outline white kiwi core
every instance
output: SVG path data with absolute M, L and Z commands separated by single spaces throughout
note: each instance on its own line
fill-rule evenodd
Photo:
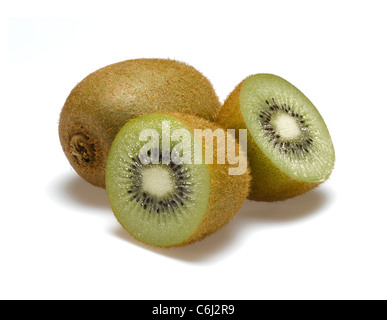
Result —
M 281 138 L 282 138 L 289 141 L 294 140 L 296 140 L 301 137 L 302 133 L 301 129 L 296 119 L 287 113 L 279 112 L 278 113 L 272 120 L 273 127 L 274 127 L 277 134 L 281 136 Z
M 169 171 L 166 167 L 158 166 L 148 168 L 143 171 L 142 176 L 143 190 L 148 193 L 155 196 L 159 197 L 163 197 L 169 193 L 173 191 L 174 185 L 170 175 Z

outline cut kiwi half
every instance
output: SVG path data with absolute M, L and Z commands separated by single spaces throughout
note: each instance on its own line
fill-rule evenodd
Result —
M 91 74 L 81 81 L 70 93 L 61 111 L 59 126 L 59 134 L 62 147 L 71 165 L 80 176 L 92 184 L 101 187 L 105 187 L 105 173 L 106 159 L 112 142 L 118 132 L 127 121 L 141 115 L 154 112 L 180 112 L 197 116 L 213 121 L 220 109 L 221 105 L 210 82 L 201 73 L 191 66 L 178 61 L 166 59 L 136 59 L 121 62 L 104 67 Z
M 208 165 L 203 151 L 199 160 L 195 153 L 196 148 L 205 148 L 194 134 L 194 129 L 207 129 L 216 130 L 217 126 L 210 122 L 190 115 L 153 113 L 139 117 L 128 122 L 118 133 L 111 147 L 107 161 L 106 174 L 106 188 L 110 204 L 119 223 L 136 239 L 146 244 L 159 247 L 181 246 L 197 241 L 214 232 L 227 223 L 237 212 L 249 193 L 250 176 L 248 169 L 242 175 L 229 175 L 230 164 L 219 164 L 215 161 Z M 185 138 L 171 139 L 169 148 L 163 147 L 163 129 L 166 123 L 171 133 L 185 131 Z M 141 133 L 149 130 L 155 138 L 147 142 L 141 141 Z M 213 143 L 214 154 L 217 155 L 217 144 Z M 181 150 L 185 150 L 189 156 L 184 156 Z M 239 154 L 246 160 L 245 155 Z M 230 135 L 227 139 L 234 139 Z
M 226 128 L 247 129 L 248 133 L 248 149 L 247 153 L 252 175 L 252 186 L 249 199 L 261 201 L 273 201 L 282 200 L 302 194 L 324 182 L 330 175 L 333 169 L 335 158 L 335 153 L 329 132 L 323 118 L 309 99 L 299 90 L 287 81 L 277 76 L 269 74 L 257 74 L 249 77 L 240 83 L 229 96 L 226 100 L 217 120 Z

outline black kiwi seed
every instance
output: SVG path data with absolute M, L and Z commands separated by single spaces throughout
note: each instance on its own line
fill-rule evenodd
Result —
M 132 161 L 129 164 L 130 168 L 128 169 L 130 176 L 128 177 L 130 185 L 128 189 L 127 193 L 131 195 L 130 201 L 134 201 L 141 204 L 141 206 L 147 213 L 167 214 L 171 212 L 176 212 L 180 207 L 184 207 L 187 201 L 192 201 L 192 199 L 186 194 L 191 193 L 190 185 L 192 185 L 191 176 L 189 173 L 189 169 L 182 164 L 177 164 L 172 161 L 164 164 L 162 160 L 166 158 L 165 154 L 163 158 L 161 153 L 159 153 L 159 157 L 160 163 L 155 165 L 162 165 L 166 169 L 171 171 L 171 175 L 173 178 L 175 186 L 174 187 L 175 191 L 168 194 L 161 198 L 155 196 L 143 191 L 142 186 L 141 171 L 147 166 L 153 164 L 143 164 L 140 160 L 139 156 L 128 158 Z M 146 155 L 151 156 L 151 152 L 149 149 Z M 157 149 L 151 151 L 157 153 Z
M 310 135 L 307 124 L 304 118 L 304 115 L 301 115 L 296 112 L 289 106 L 285 103 L 279 104 L 278 105 L 274 98 L 271 98 L 272 103 L 265 99 L 266 106 L 260 111 L 259 116 L 259 120 L 265 130 L 269 140 L 273 142 L 274 147 L 280 146 L 280 151 L 289 156 L 299 155 L 305 153 L 309 153 L 312 147 L 313 141 Z M 274 128 L 271 122 L 272 116 L 279 112 L 284 112 L 297 119 L 297 122 L 302 132 L 302 136 L 298 140 L 296 144 L 294 141 L 287 141 L 278 134 Z

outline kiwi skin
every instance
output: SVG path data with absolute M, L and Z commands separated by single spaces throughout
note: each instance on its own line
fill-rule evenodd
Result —
M 279 201 L 284 200 L 306 193 L 319 185 L 325 181 L 311 182 L 305 182 L 297 180 L 287 175 L 277 168 L 267 157 L 256 144 L 248 130 L 247 131 L 247 154 L 252 175 L 252 179 L 250 193 L 247 199 L 258 201 Z M 241 111 L 239 98 L 244 82 L 248 79 L 246 78 L 234 89 L 225 101 L 217 120 L 223 127 L 236 129 L 247 129 Z
M 251 176 L 248 166 L 245 173 L 240 175 L 229 175 L 229 168 L 233 166 L 227 163 L 227 158 L 225 164 L 217 164 L 217 154 L 218 150 L 216 141 L 213 142 L 213 152 L 214 158 L 212 164 L 207 164 L 210 177 L 210 194 L 206 212 L 203 216 L 201 222 L 195 232 L 188 238 L 181 242 L 174 245 L 166 246 L 159 246 L 163 248 L 184 246 L 201 240 L 206 237 L 214 233 L 229 222 L 236 214 L 248 196 L 250 189 Z M 178 120 L 190 130 L 199 129 L 210 129 L 214 131 L 219 128 L 225 130 L 217 124 L 195 116 L 176 113 L 162 113 L 171 116 Z M 235 150 L 238 151 L 239 147 L 236 140 L 225 132 L 229 140 L 235 144 Z M 227 156 L 227 144 L 224 146 L 220 146 L 225 148 L 224 152 Z M 205 154 L 205 144 L 203 141 L 203 154 Z M 245 153 L 242 156 L 247 161 Z M 109 191 L 108 187 L 108 197 L 110 202 Z
M 249 167 L 243 175 L 229 175 L 228 171 L 230 167 L 226 160 L 226 164 L 218 164 L 216 156 L 218 151 L 217 147 L 217 143 L 213 143 L 213 153 L 214 157 L 213 164 L 207 164 L 209 170 L 211 187 L 208 207 L 203 219 L 195 233 L 185 241 L 178 246 L 185 245 L 200 240 L 216 231 L 226 224 L 233 218 L 247 198 L 250 190 L 251 177 Z M 197 129 L 210 129 L 214 132 L 219 126 L 203 119 L 188 115 L 170 114 L 181 121 L 185 125 L 192 130 Z M 231 136 L 227 135 L 227 139 L 231 139 L 235 145 L 235 150 L 239 150 L 239 145 Z M 227 156 L 227 143 L 224 151 Z
M 81 81 L 71 92 L 62 108 L 59 124 L 59 137 L 64 152 L 70 163 L 75 170 L 83 179 L 96 186 L 105 188 L 105 171 L 106 161 L 110 147 L 117 133 L 127 121 L 141 115 L 154 112 L 181 112 L 187 114 L 192 114 L 213 121 L 222 106 L 211 84 L 201 73 L 191 66 L 178 61 L 166 59 L 136 59 L 121 62 L 104 67 L 91 74 Z

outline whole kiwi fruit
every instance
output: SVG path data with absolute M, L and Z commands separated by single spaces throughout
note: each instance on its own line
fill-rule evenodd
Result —
M 60 140 L 63 150 L 71 165 L 80 176 L 91 184 L 100 187 L 105 187 L 105 171 L 106 161 L 110 147 L 117 133 L 127 121 L 141 115 L 156 112 L 179 112 L 185 114 L 190 114 L 213 121 L 220 109 L 221 105 L 210 82 L 201 73 L 191 66 L 178 61 L 166 59 L 134 59 L 112 64 L 96 71 L 85 78 L 71 91 L 62 109 L 59 124 L 59 132 Z
M 226 128 L 247 129 L 248 136 L 247 151 L 252 177 L 252 186 L 248 199 L 260 201 L 273 201 L 284 200 L 304 193 L 314 188 L 327 180 L 333 170 L 335 159 L 335 153 L 330 134 L 324 121 L 319 112 L 309 99 L 298 89 L 289 82 L 278 76 L 270 74 L 257 74 L 248 77 L 238 85 L 225 101 L 217 121 Z

